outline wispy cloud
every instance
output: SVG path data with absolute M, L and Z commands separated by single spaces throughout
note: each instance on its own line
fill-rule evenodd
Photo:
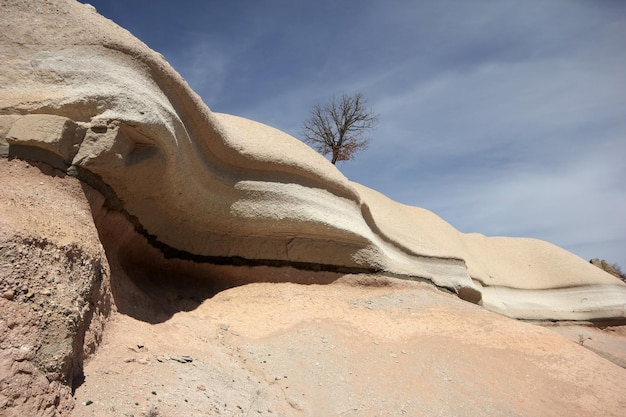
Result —
M 225 93 L 226 82 L 231 59 L 230 55 L 224 50 L 224 46 L 198 36 L 198 38 L 190 38 L 185 47 L 176 52 L 168 52 L 170 63 L 177 69 L 190 85 L 195 90 L 201 93 L 206 103 L 209 104 L 217 102 L 220 96 Z
M 620 262 L 624 255 L 623 248 L 626 243 L 626 221 L 621 209 L 626 206 L 626 190 L 621 183 L 621 178 L 626 178 L 626 169 L 621 162 L 619 144 L 611 143 L 580 153 L 555 160 L 553 164 L 538 166 L 534 164 L 529 166 L 519 165 L 478 177 L 473 181 L 463 181 L 450 192 L 439 190 L 429 200 L 437 212 L 457 225 L 461 230 L 496 235 L 523 236 L 540 238 L 577 251 L 582 256 L 589 258 L 599 256 L 595 251 L 599 246 L 605 245 L 603 256 Z

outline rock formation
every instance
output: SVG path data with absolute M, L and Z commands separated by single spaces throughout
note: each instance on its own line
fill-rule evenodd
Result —
M 591 264 L 605 271 L 619 279 L 623 281 L 626 280 L 626 275 L 623 274 L 619 269 L 612 265 L 604 259 L 601 259 L 595 258 L 590 260 Z
M 234 116 L 213 113 L 160 55 L 89 7 L 70 0 L 0 2 L 0 155 L 0 210 L 0 309 L 0 411 L 6 415 L 59 415 L 71 409 L 71 388 L 80 382 L 83 358 L 95 349 L 111 309 L 150 323 L 162 323 L 178 311 L 195 308 L 202 299 L 219 290 L 254 281 L 329 283 L 345 273 L 375 273 L 408 280 L 428 282 L 493 311 L 515 318 L 543 320 L 625 320 L 626 285 L 606 272 L 556 246 L 538 240 L 462 234 L 430 211 L 398 204 L 379 193 L 348 180 L 325 159 L 293 137 L 265 125 Z M 199 296 L 178 297 L 182 288 L 204 292 Z
M 0 415 L 8 417 L 27 416 L 52 416 L 65 413 L 72 409 L 72 388 L 81 382 L 83 362 L 86 356 L 94 352 L 101 339 L 103 327 L 112 307 L 109 285 L 110 272 L 107 259 L 94 224 L 91 208 L 85 193 L 96 199 L 97 192 L 43 164 L 30 165 L 22 161 L 0 158 L 0 297 Z
M 380 272 L 411 279 L 425 279 L 466 299 L 513 317 L 533 319 L 599 319 L 625 317 L 626 285 L 568 252 L 547 243 L 529 239 L 496 238 L 461 234 L 430 211 L 397 204 L 380 194 L 346 179 L 341 173 L 300 141 L 268 126 L 234 116 L 212 113 L 161 56 L 86 5 L 60 0 L 48 2 L 12 1 L 1 4 L 0 114 L 5 152 L 12 157 L 46 162 L 90 184 L 106 195 L 109 206 L 122 211 L 152 244 L 169 256 L 216 264 L 268 265 L 345 272 Z

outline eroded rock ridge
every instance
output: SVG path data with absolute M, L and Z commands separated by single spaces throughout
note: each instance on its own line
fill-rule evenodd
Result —
M 150 242 L 169 256 L 210 263 L 280 266 L 343 272 L 373 271 L 400 277 L 426 280 L 487 308 L 516 318 L 570 320 L 625 318 L 626 286 L 614 277 L 562 249 L 543 241 L 462 234 L 428 210 L 401 205 L 374 191 L 348 180 L 322 157 L 296 139 L 269 126 L 234 116 L 213 113 L 161 56 L 88 6 L 68 0 L 37 2 L 16 0 L 0 4 L 0 87 L 0 147 L 7 156 L 43 162 L 76 176 L 99 189 L 108 199 L 108 206 L 124 213 Z

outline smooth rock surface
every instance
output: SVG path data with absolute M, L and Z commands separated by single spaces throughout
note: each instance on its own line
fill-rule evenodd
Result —
M 46 159 L 36 152 L 21 152 L 23 145 L 54 152 L 66 162 L 73 156 L 68 172 L 95 186 L 107 196 L 109 206 L 122 210 L 153 243 L 170 255 L 204 262 L 282 265 L 305 269 L 382 272 L 400 277 L 428 280 L 473 302 L 513 317 L 551 319 L 625 319 L 626 285 L 570 253 L 548 243 L 530 239 L 496 238 L 462 234 L 431 212 L 397 204 L 378 193 L 347 180 L 332 164 L 296 139 L 265 125 L 233 116 L 214 114 L 160 55 L 89 7 L 70 0 L 35 1 L 17 0 L 0 3 L 0 111 L 7 150 L 25 158 Z M 48 135 L 32 135 L 26 140 L 11 131 L 27 125 L 26 118 L 66 118 L 86 135 L 71 136 L 59 132 L 56 141 Z

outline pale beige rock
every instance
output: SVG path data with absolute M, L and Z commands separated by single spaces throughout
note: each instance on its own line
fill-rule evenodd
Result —
M 61 167 L 69 165 L 73 159 L 85 134 L 85 129 L 79 126 L 68 118 L 52 115 L 31 114 L 21 117 L 15 121 L 6 136 L 6 140 L 9 145 L 18 150 L 15 156 L 27 157 L 40 160 L 45 159 L 52 164 Z M 37 150 L 47 151 L 47 153 L 31 154 Z
M 597 258 L 595 258 L 591 260 L 590 259 L 590 263 L 595 266 L 622 280 L 626 279 L 626 276 L 613 266 L 603 259 L 601 260 Z
M 0 156 L 8 156 L 8 150 L 9 146 L 6 138 L 7 134 L 14 122 L 21 117 L 17 115 L 8 116 L 0 115 Z
M 68 0 L 41 2 L 18 0 L 0 3 L 0 114 L 25 117 L 10 121 L 13 126 L 28 126 L 27 118 L 36 113 L 68 118 L 87 132 L 76 152 L 60 134 L 57 142 L 44 135 L 35 146 L 73 157 L 68 171 L 97 186 L 109 197 L 109 205 L 124 210 L 151 241 L 170 255 L 217 263 L 239 262 L 346 271 L 376 271 L 411 279 L 426 279 L 476 303 L 514 317 L 576 319 L 625 318 L 626 285 L 555 245 L 528 239 L 494 238 L 461 234 L 434 214 L 422 209 L 402 206 L 373 191 L 347 180 L 337 169 L 296 139 L 271 127 L 237 117 L 212 113 L 161 56 L 91 8 Z M 8 145 L 34 143 L 17 140 L 14 133 Z

